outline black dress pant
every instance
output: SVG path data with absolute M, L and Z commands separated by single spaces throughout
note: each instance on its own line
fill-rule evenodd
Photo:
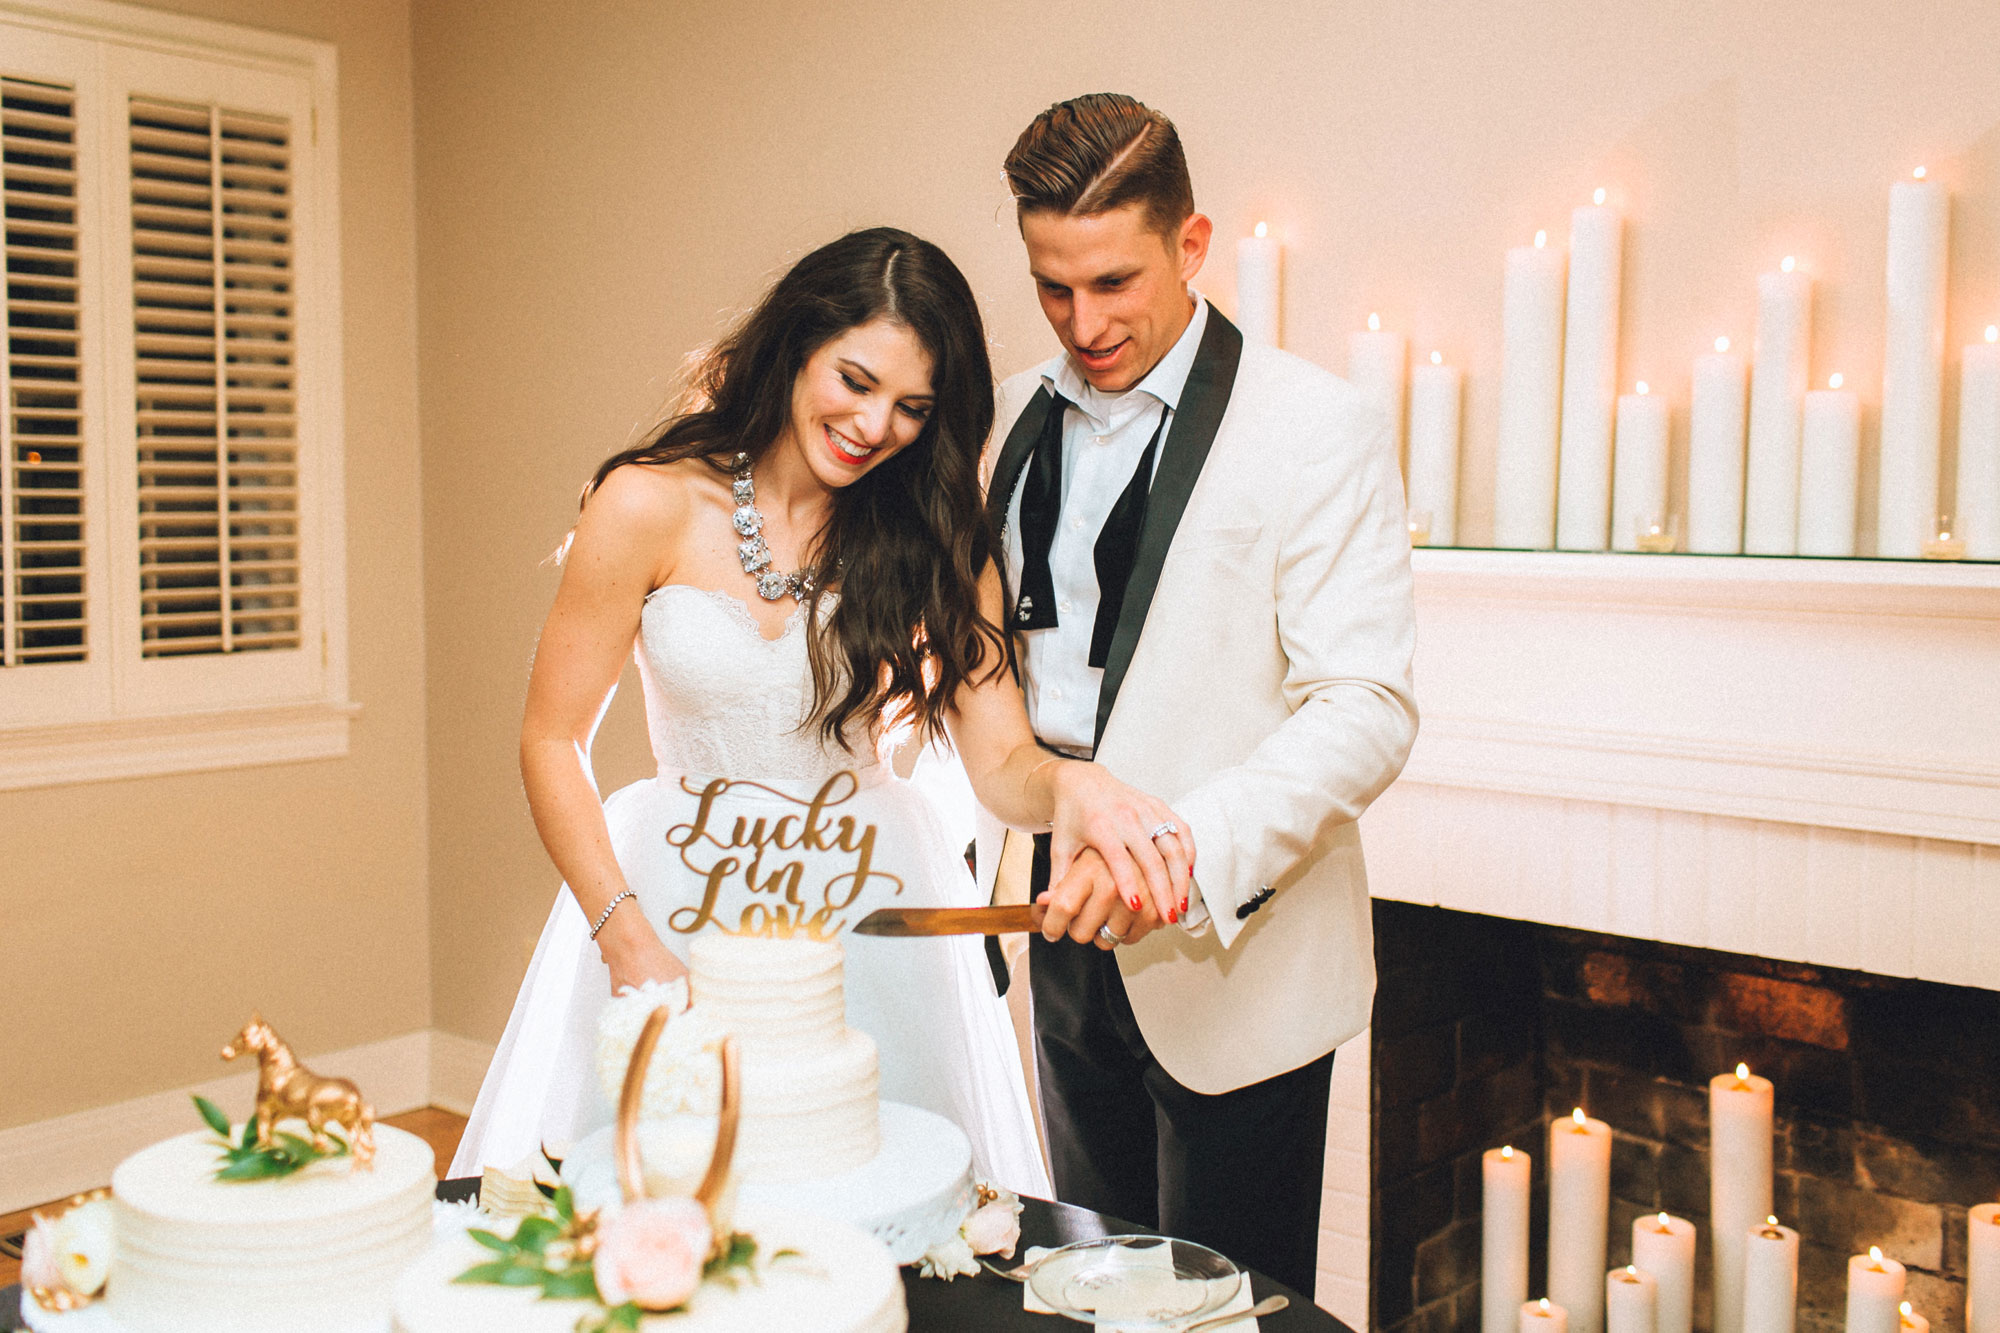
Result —
M 1134 1018 L 1114 953 L 1064 939 L 1052 944 L 1030 935 L 1030 972 L 1041 1104 L 1058 1199 L 1206 1245 L 1313 1298 L 1316 1274 L 1317 1239 L 1332 1053 L 1282 1075 L 1222 1094 L 1200 1094 L 1179 1084 L 1154 1058 Z M 1032 886 L 1037 894 L 1047 885 L 1047 839 L 1037 837 Z M 1258 1019 L 1282 1023 L 1282 1013 Z

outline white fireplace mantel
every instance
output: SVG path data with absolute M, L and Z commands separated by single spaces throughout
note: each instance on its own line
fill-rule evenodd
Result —
M 1423 722 L 1406 781 L 1977 843 L 2000 843 L 2000 566 L 1980 564 L 1420 549 L 1414 555 L 1418 617 L 1417 688 Z

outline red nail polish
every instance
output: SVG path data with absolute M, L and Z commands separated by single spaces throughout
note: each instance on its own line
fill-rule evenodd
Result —
M 1131 910 L 1136 912 L 1140 910 L 1140 901 L 1136 896 L 1128 900 L 1128 905 Z
M 1189 908 L 1188 900 L 1184 898 L 1179 905 L 1179 911 L 1183 916 L 1188 912 Z
M 1168 921 L 1171 923 L 1177 923 L 1178 919 L 1178 915 L 1174 910 L 1170 908 L 1168 914 Z

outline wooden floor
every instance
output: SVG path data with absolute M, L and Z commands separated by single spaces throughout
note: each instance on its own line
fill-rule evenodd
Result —
M 426 1108 L 383 1119 L 383 1123 L 410 1132 L 425 1140 L 433 1148 L 437 1172 L 441 1179 L 448 1168 L 466 1124 L 466 1117 L 436 1108 Z M 17 1255 L 19 1234 L 27 1228 L 33 1209 L 0 1216 L 0 1288 L 18 1282 L 20 1265 Z

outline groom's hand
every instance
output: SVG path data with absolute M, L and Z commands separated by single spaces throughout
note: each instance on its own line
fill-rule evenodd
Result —
M 1047 907 L 1041 933 L 1052 943 L 1066 936 L 1080 944 L 1093 944 L 1107 950 L 1116 946 L 1098 934 L 1104 927 L 1122 943 L 1135 943 L 1163 923 L 1147 896 L 1141 895 L 1142 911 L 1133 912 L 1108 867 L 1097 851 L 1087 848 L 1078 854 L 1061 880 L 1036 900 Z

